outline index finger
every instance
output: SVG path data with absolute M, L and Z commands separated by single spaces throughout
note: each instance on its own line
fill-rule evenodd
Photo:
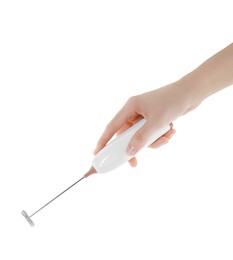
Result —
M 134 117 L 137 115 L 136 112 L 134 112 L 132 108 L 127 108 L 126 110 L 125 105 L 114 117 L 108 124 L 101 136 L 94 151 L 94 154 L 97 154 L 108 142 L 113 136 L 124 124 L 130 118 Z

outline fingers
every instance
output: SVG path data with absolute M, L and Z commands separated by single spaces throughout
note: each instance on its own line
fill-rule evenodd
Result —
M 170 129 L 170 130 L 154 142 L 148 147 L 153 148 L 157 148 L 165 144 L 167 144 L 172 137 L 176 132 L 175 129 Z
M 139 121 L 140 121 L 142 117 L 138 115 L 137 116 L 137 117 L 130 119 L 124 123 L 124 125 L 116 132 L 116 136 L 118 136 L 124 132 L 129 128 L 135 124 Z
M 108 142 L 117 131 L 128 121 L 128 127 L 126 124 L 125 129 L 131 126 L 130 123 L 131 120 L 133 122 L 137 116 L 136 112 L 134 112 L 133 107 L 127 106 L 125 105 L 114 117 L 107 126 L 104 131 L 100 138 L 94 151 L 94 154 L 97 154 Z
M 169 131 L 162 136 L 149 146 L 151 148 L 157 148 L 163 145 L 168 143 L 169 141 L 173 136 L 176 132 L 174 128 L 173 130 L 172 127 Z M 129 163 L 132 167 L 136 167 L 138 163 L 136 157 L 132 157 L 129 161 Z M 171 124 L 170 123 L 171 127 L 173 126 L 172 122 Z
M 168 143 L 169 141 L 173 136 L 176 133 L 175 129 L 173 129 L 171 128 L 169 131 L 162 136 L 149 146 L 151 148 L 157 148 L 163 145 Z M 129 163 L 132 167 L 136 167 L 138 163 L 136 157 L 132 157 L 129 161 Z M 173 126 L 172 122 L 170 125 L 171 127 Z
M 127 151 L 128 155 L 132 156 L 136 154 L 146 143 L 147 141 L 153 133 L 153 128 L 154 128 L 148 120 L 135 134 L 132 138 L 127 148 Z M 151 143 L 150 147 L 156 148 L 164 144 L 168 143 L 169 139 L 175 134 L 175 130 L 171 128 L 171 129 L 157 140 L 152 144 Z M 172 127 L 173 125 L 171 122 L 170 126 Z
M 137 165 L 137 161 L 136 157 L 134 157 L 129 160 L 129 164 L 133 167 L 136 167 Z
M 134 134 L 130 141 L 126 151 L 129 156 L 133 156 L 145 145 L 147 141 L 153 133 L 154 132 L 153 130 L 154 126 L 151 122 L 150 120 L 147 120 L 143 126 Z

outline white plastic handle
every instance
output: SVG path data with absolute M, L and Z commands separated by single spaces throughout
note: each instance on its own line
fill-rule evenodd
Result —
M 97 173 L 104 173 L 113 170 L 121 165 L 126 162 L 134 156 L 128 156 L 126 152 L 126 149 L 132 137 L 138 129 L 140 129 L 146 121 L 145 119 L 142 119 L 124 132 L 108 144 L 96 155 L 92 163 L 93 167 L 96 169 Z M 148 146 L 156 140 L 163 135 L 170 129 L 170 128 L 169 124 L 152 135 L 150 139 L 148 141 L 143 148 Z

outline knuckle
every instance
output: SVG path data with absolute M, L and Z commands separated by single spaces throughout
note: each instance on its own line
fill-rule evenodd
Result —
M 137 104 L 138 100 L 138 96 L 132 96 L 128 99 L 127 104 L 128 104 L 132 105 L 133 103 L 133 105 L 136 104 Z

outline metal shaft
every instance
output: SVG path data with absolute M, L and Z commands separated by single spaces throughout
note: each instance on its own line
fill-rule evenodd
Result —
M 51 200 L 48 202 L 46 204 L 36 211 L 31 215 L 29 216 L 24 209 L 21 213 L 25 218 L 30 225 L 33 226 L 34 226 L 34 223 L 31 218 L 33 216 L 43 209 L 44 208 L 49 204 L 52 202 L 67 191 L 83 179 L 86 178 L 91 175 L 95 173 L 97 173 L 97 172 L 93 166 L 92 166 L 86 174 L 84 174 L 84 176 L 70 186 L 66 189 Z
M 47 203 L 31 215 L 28 217 L 31 218 L 33 216 L 48 205 L 49 204 L 52 202 L 67 191 L 83 179 L 86 177 L 84 176 L 77 181 L 62 192 L 59 194 L 54 198 Z

